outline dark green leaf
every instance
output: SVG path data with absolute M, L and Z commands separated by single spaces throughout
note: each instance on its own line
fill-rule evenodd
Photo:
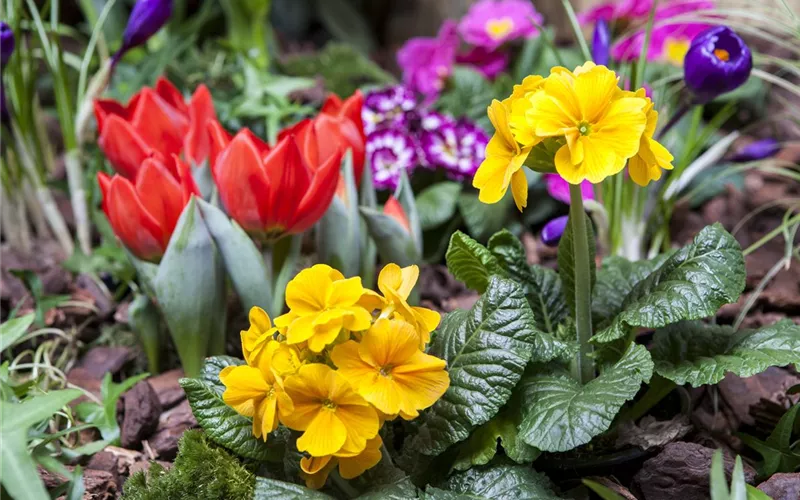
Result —
M 443 396 L 425 415 L 417 434 L 410 444 L 410 449 L 429 455 L 438 455 L 450 446 L 467 438 L 474 428 L 489 421 L 507 401 L 520 378 L 531 356 L 534 338 L 538 333 L 533 328 L 532 314 L 519 286 L 514 282 L 493 276 L 485 293 L 470 311 L 456 311 L 446 316 L 437 332 L 429 353 L 447 361 L 451 384 Z
M 487 248 L 460 231 L 456 231 L 451 237 L 449 246 L 445 257 L 448 269 L 455 278 L 463 282 L 470 288 L 482 294 L 486 290 L 492 275 L 504 276 L 505 273 L 497 260 Z
M 240 366 L 244 364 L 243 360 L 231 356 L 223 355 L 210 357 L 205 360 L 202 368 L 200 378 L 205 381 L 213 385 L 218 389 L 220 393 L 224 391 L 225 387 L 222 383 L 219 377 L 219 373 L 225 368 L 229 366 Z
M 443 224 L 449 220 L 454 216 L 457 206 L 458 197 L 462 189 L 461 183 L 455 182 L 439 182 L 423 190 L 416 198 L 416 203 L 419 214 L 421 227 L 424 230 L 433 229 Z
M 657 330 L 653 340 L 651 353 L 654 359 L 656 372 L 680 385 L 688 383 L 695 387 L 706 384 L 715 384 L 722 380 L 727 372 L 731 372 L 742 377 L 748 377 L 761 372 L 772 366 L 783 366 L 800 362 L 800 327 L 788 319 L 775 324 L 757 329 L 735 331 L 731 326 L 718 326 L 695 322 L 682 322 Z
M 572 219 L 571 216 L 559 243 L 557 256 L 558 266 L 558 273 L 563 284 L 563 293 L 573 317 L 575 309 L 575 288 L 576 284 L 575 267 L 574 238 L 572 228 Z M 586 231 L 589 250 L 589 262 L 591 285 L 592 289 L 596 281 L 596 273 L 595 256 L 596 248 L 595 237 L 591 220 L 587 214 L 584 214 Z
M 593 337 L 594 342 L 608 342 L 626 336 L 630 327 L 658 328 L 683 320 L 700 319 L 714 315 L 721 305 L 737 301 L 745 285 L 744 259 L 738 242 L 717 223 L 705 228 L 695 236 L 693 242 L 674 253 L 655 271 L 635 285 L 624 301 L 621 313 L 614 318 L 609 325 Z
M 357 500 L 405 500 L 417 498 L 417 489 L 408 477 L 404 477 L 394 482 L 374 487 L 365 493 L 357 497 Z
M 508 218 L 513 205 L 513 199 L 509 191 L 499 202 L 492 204 L 485 204 L 478 199 L 478 195 L 470 192 L 462 192 L 458 200 L 458 206 L 466 227 L 470 235 L 479 240 L 483 241 L 487 239 L 493 234 L 503 228 Z
M 182 378 L 180 383 L 186 394 L 193 413 L 199 424 L 214 442 L 229 449 L 242 457 L 260 460 L 274 460 L 279 451 L 274 447 L 255 437 L 252 432 L 252 419 L 241 416 L 232 408 L 225 404 L 218 389 L 208 381 L 199 379 Z
M 331 500 L 335 498 L 328 495 L 305 487 L 300 485 L 263 477 L 256 477 L 254 500 Z
M 796 423 L 800 409 L 800 404 L 796 404 L 784 414 L 765 442 L 745 434 L 738 434 L 743 442 L 762 456 L 762 460 L 758 465 L 759 476 L 765 478 L 779 472 L 787 473 L 795 471 L 800 465 L 800 453 L 792 447 L 793 443 L 792 439 L 793 429 Z
M 608 487 L 595 481 L 587 479 L 582 479 L 583 484 L 589 488 L 603 500 L 626 500 L 623 496 L 615 492 L 615 491 Z
M 584 385 L 567 376 L 546 374 L 536 374 L 525 378 L 520 384 L 524 407 L 527 412 L 520 427 L 520 434 L 527 443 L 544 451 L 561 452 L 570 450 L 587 443 L 594 437 L 606 431 L 623 404 L 635 396 L 643 382 L 647 382 L 652 375 L 653 363 L 647 350 L 641 345 L 631 344 L 624 356 L 618 362 L 595 379 Z
M 556 500 L 560 499 L 552 490 L 550 480 L 542 474 L 538 473 L 528 466 L 508 465 L 500 465 L 491 467 L 478 467 L 465 472 L 453 475 L 438 491 L 457 494 L 462 496 L 436 494 L 436 489 L 428 488 L 426 497 L 434 500 L 455 498 L 496 500 L 501 499 L 532 500 Z

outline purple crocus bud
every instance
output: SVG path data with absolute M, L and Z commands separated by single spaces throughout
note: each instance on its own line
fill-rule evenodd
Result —
M 2 70 L 7 64 L 14 51 L 15 45 L 14 33 L 10 26 L 7 23 L 0 21 L 0 70 Z
M 113 58 L 113 63 L 115 63 L 130 49 L 144 44 L 147 40 L 162 28 L 172 14 L 172 10 L 173 4 L 172 0 L 137 0 L 132 10 L 124 32 L 122 45 Z
M 569 216 L 560 216 L 549 221 L 543 228 L 541 232 L 541 239 L 544 244 L 553 247 L 558 246 L 560 240 L 566 228 Z
M 0 123 L 5 124 L 10 124 L 10 114 L 7 107 L 4 90 L 4 85 L 2 81 L 0 81 Z
M 367 137 L 366 146 L 366 155 L 372 170 L 373 182 L 377 190 L 396 189 L 403 169 L 410 175 L 418 163 L 415 144 L 411 136 L 400 130 L 390 129 L 383 129 L 374 132 Z
M 686 86 L 690 89 L 700 103 L 705 103 L 724 93 L 732 91 L 746 82 L 752 70 L 753 64 L 751 51 L 744 41 L 732 30 L 725 26 L 716 26 L 703 32 L 693 39 L 684 60 L 684 78 Z
M 753 142 L 740 149 L 730 160 L 734 162 L 750 162 L 765 159 L 775 155 L 781 148 L 779 142 L 771 137 Z
M 610 51 L 611 35 L 608 23 L 605 19 L 599 19 L 596 23 L 593 36 L 592 51 L 593 60 L 595 64 L 607 66 L 610 58 Z

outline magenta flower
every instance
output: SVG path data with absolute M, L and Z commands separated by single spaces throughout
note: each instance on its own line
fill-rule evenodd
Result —
M 545 179 L 549 195 L 553 198 L 564 203 L 569 204 L 570 202 L 569 183 L 557 174 L 546 174 Z M 595 200 L 593 184 L 585 180 L 581 185 L 582 198 L 585 200 Z
M 538 13 L 529 0 L 481 0 L 471 6 L 468 12 L 462 19 L 458 28 L 464 40 L 469 44 L 490 50 L 494 50 L 504 43 L 523 38 L 531 38 L 537 36 L 539 32 L 533 21 L 541 25 L 544 18 Z
M 487 79 L 493 79 L 507 68 L 509 61 L 509 53 L 499 50 L 490 51 L 483 47 L 474 47 L 468 52 L 457 55 L 456 62 L 471 66 L 484 75 Z
M 417 165 L 417 157 L 415 144 L 411 136 L 401 130 L 383 129 L 372 133 L 367 137 L 366 148 L 366 155 L 372 170 L 374 188 L 381 190 L 390 189 L 394 190 L 397 186 L 403 169 L 410 175 Z
M 402 70 L 404 84 L 413 91 L 423 94 L 428 101 L 435 98 L 444 86 L 444 81 L 451 74 L 459 44 L 456 23 L 451 20 L 446 20 L 442 25 L 436 38 L 417 37 L 407 41 L 398 52 L 397 61 Z
M 643 19 L 647 19 L 653 4 L 653 0 L 623 0 L 621 1 L 613 1 L 602 3 L 578 15 L 579 22 L 582 24 L 592 24 L 600 20 L 608 22 L 619 20 L 630 21 Z

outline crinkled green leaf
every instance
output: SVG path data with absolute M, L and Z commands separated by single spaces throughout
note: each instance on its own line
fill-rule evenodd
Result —
M 596 282 L 593 292 L 592 303 L 593 319 L 595 324 L 599 326 L 612 319 L 622 311 L 624 301 L 635 285 L 644 279 L 664 263 L 673 253 L 669 252 L 658 256 L 653 259 L 632 262 L 622 257 L 614 256 L 606 258 L 596 275 Z
M 470 237 L 460 231 L 456 231 L 452 236 L 446 255 L 447 267 L 451 274 L 470 288 L 480 293 L 484 293 L 488 286 L 490 277 L 494 275 L 506 275 L 497 260 L 488 249 Z
M 394 482 L 374 487 L 363 494 L 357 497 L 357 500 L 405 500 L 417 498 L 417 489 L 408 477 L 404 477 Z
M 458 182 L 439 182 L 423 190 L 420 194 L 416 196 L 416 204 L 419 215 L 421 227 L 424 230 L 433 229 L 445 223 L 453 217 L 457 208 L 457 201 L 462 189 L 462 184 Z
M 594 336 L 593 341 L 608 342 L 625 336 L 631 327 L 659 328 L 683 320 L 700 319 L 714 315 L 721 305 L 737 301 L 745 285 L 745 274 L 744 259 L 738 242 L 717 223 L 705 228 L 695 236 L 693 242 L 674 253 L 655 271 L 634 286 L 624 301 L 621 313 L 616 316 L 609 325 Z
M 325 494 L 305 487 L 300 485 L 263 477 L 256 477 L 255 485 L 254 500 L 331 500 L 335 498 Z
M 480 499 L 493 500 L 506 499 L 527 500 L 556 500 L 560 498 L 553 492 L 550 481 L 544 474 L 538 473 L 529 466 L 513 465 L 499 465 L 486 467 L 477 467 L 465 472 L 453 475 L 442 485 L 437 488 L 427 488 L 425 497 L 434 500 L 465 499 Z
M 193 413 L 199 424 L 214 442 L 229 449 L 242 457 L 260 460 L 274 460 L 279 450 L 260 439 L 255 438 L 252 432 L 252 419 L 241 416 L 232 408 L 225 404 L 221 397 L 221 391 L 212 383 L 202 379 L 181 378 L 180 383 L 186 394 Z
M 735 331 L 732 327 L 711 325 L 698 322 L 681 322 L 656 331 L 651 352 L 657 373 L 681 385 L 688 383 L 695 387 L 706 384 L 715 384 L 721 381 L 728 371 L 745 378 L 759 373 L 771 366 L 782 366 L 800 363 L 800 326 L 787 319 L 775 324 L 757 329 Z
M 225 387 L 222 383 L 219 377 L 219 373 L 227 366 L 239 366 L 244 364 L 244 361 L 240 359 L 225 355 L 206 358 L 202 368 L 200 378 L 214 385 L 220 392 L 224 391 Z
M 574 318 L 575 304 L 575 265 L 574 242 L 572 227 L 572 218 L 570 217 L 563 234 L 559 243 L 557 256 L 558 268 L 558 273 L 563 284 L 563 296 Z M 589 265 L 591 282 L 590 282 L 592 289 L 596 281 L 596 271 L 595 258 L 596 248 L 595 237 L 591 219 L 588 214 L 584 214 L 588 245 L 589 245 Z
M 507 279 L 492 277 L 485 293 L 469 311 L 455 311 L 444 318 L 430 349 L 431 354 L 447 361 L 451 383 L 449 388 L 425 415 L 423 421 L 410 445 L 410 449 L 428 455 L 438 455 L 450 446 L 467 438 L 474 428 L 489 421 L 508 400 L 531 357 L 534 338 L 537 334 L 530 309 L 519 285 Z
M 536 374 L 526 378 L 519 384 L 526 412 L 519 433 L 527 443 L 544 451 L 559 452 L 567 451 L 589 442 L 594 437 L 606 431 L 623 404 L 635 396 L 643 382 L 649 381 L 653 370 L 653 363 L 647 350 L 642 345 L 632 344 L 618 362 L 595 379 L 584 385 L 567 376 L 547 374 Z

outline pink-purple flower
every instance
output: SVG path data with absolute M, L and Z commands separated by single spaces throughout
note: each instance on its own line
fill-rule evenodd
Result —
M 418 102 L 413 92 L 405 86 L 397 85 L 373 91 L 366 94 L 361 114 L 365 133 L 369 134 L 381 128 L 397 128 L 405 126 L 408 113 L 416 108 Z
M 455 62 L 456 54 L 460 42 L 458 36 L 456 22 L 447 19 L 442 25 L 437 36 L 433 38 L 421 37 L 413 38 L 406 42 L 398 52 L 397 59 L 403 73 L 403 82 L 412 91 L 421 93 L 429 100 L 435 99 L 444 86 L 444 82 L 450 75 Z
M 458 28 L 464 40 L 469 44 L 491 50 L 495 49 L 507 42 L 523 38 L 531 38 L 537 36 L 539 32 L 534 22 L 541 25 L 544 18 L 539 14 L 529 0 L 480 0 L 472 5 L 459 24 Z
M 579 22 L 582 24 L 591 24 L 601 20 L 608 22 L 620 20 L 627 21 L 647 19 L 653 4 L 653 0 L 624 0 L 620 1 L 611 1 L 602 3 L 578 15 Z
M 375 131 L 367 137 L 366 148 L 366 154 L 372 170 L 373 182 L 375 188 L 380 190 L 393 189 L 397 187 L 402 171 L 406 171 L 410 175 L 417 166 L 417 159 L 416 148 L 413 138 L 402 130 L 388 129 L 389 128 Z
M 466 119 L 462 119 L 457 122 L 448 122 L 437 128 L 423 131 L 420 135 L 420 146 L 426 166 L 444 169 L 449 177 L 456 180 L 462 180 L 473 177 L 479 166 L 485 157 L 485 149 L 489 139 L 488 135 L 479 127 Z
M 570 201 L 569 183 L 560 176 L 556 174 L 546 174 L 545 179 L 548 193 L 553 198 L 569 205 Z M 582 198 L 585 200 L 595 200 L 593 184 L 587 181 L 581 182 L 581 188 Z
M 483 47 L 474 47 L 467 52 L 457 55 L 456 61 L 460 64 L 464 64 L 472 67 L 484 75 L 487 79 L 493 79 L 501 73 L 507 68 L 509 61 L 509 55 L 507 51 L 497 50 L 490 50 Z

